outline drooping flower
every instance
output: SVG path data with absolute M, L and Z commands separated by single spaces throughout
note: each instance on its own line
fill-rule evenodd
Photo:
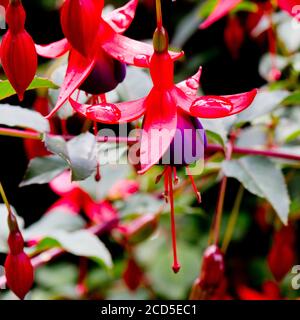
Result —
M 139 287 L 143 280 L 144 276 L 144 274 L 141 268 L 137 263 L 134 257 L 129 257 L 124 271 L 122 275 L 123 280 L 129 290 L 134 291 Z
M 166 154 L 170 155 L 166 168 L 160 176 L 165 178 L 165 195 L 170 199 L 173 251 L 174 259 L 173 268 L 174 272 L 178 272 L 180 267 L 177 257 L 176 245 L 173 194 L 173 176 L 176 181 L 176 166 L 187 166 L 201 158 L 205 144 L 205 137 L 202 126 L 198 119 L 193 119 L 192 116 L 206 118 L 216 118 L 229 116 L 242 111 L 251 104 L 256 95 L 257 90 L 235 95 L 223 96 L 207 96 L 197 97 L 201 68 L 196 75 L 185 81 L 176 85 L 174 83 L 174 62 L 168 50 L 168 35 L 162 24 L 160 2 L 157 0 L 157 28 L 153 37 L 153 45 L 154 51 L 151 57 L 149 65 L 153 86 L 148 96 L 139 100 L 115 104 L 103 103 L 91 105 L 81 104 L 70 98 L 70 102 L 74 110 L 88 119 L 105 123 L 124 123 L 133 121 L 144 115 L 140 145 L 140 162 L 141 168 L 139 173 L 143 174 L 154 165 L 160 163 Z M 194 189 L 200 202 L 200 197 L 191 174 L 189 174 Z M 181 142 L 176 141 L 178 135 Z
M 7 219 L 9 233 L 8 240 L 8 245 L 9 251 L 4 264 L 7 283 L 8 287 L 21 299 L 24 299 L 25 296 L 29 291 L 33 284 L 33 280 L 34 276 L 33 267 L 30 259 L 24 251 L 24 242 L 23 237 L 20 231 L 16 217 L 11 208 L 2 185 L 0 181 L 0 193 L 7 209 L 8 214 Z
M 37 55 L 33 40 L 24 28 L 26 16 L 25 11 L 20 1 L 16 0 L 9 3 L 6 12 L 6 19 L 9 29 L 3 37 L 2 39 L 0 56 L 3 68 L 8 79 L 20 98 L 22 101 L 25 91 L 32 81 L 35 75 L 37 67 Z
M 283 227 L 278 231 L 274 234 L 273 244 L 267 258 L 269 267 L 275 279 L 279 282 L 285 277 L 292 267 L 296 259 L 295 254 L 294 241 L 295 243 L 295 236 L 293 228 L 290 226 L 286 226 L 288 227 Z
M 233 58 L 236 59 L 238 58 L 239 52 L 244 40 L 244 30 L 237 16 L 233 15 L 228 18 L 227 24 L 224 31 L 224 38 L 226 45 L 230 52 Z
M 15 230 L 10 233 L 8 241 L 9 247 L 9 252 L 6 258 L 4 267 L 5 267 L 6 278 L 8 287 L 21 299 L 24 299 L 25 296 L 29 291 L 33 284 L 33 279 L 34 277 L 33 272 L 33 268 L 30 259 L 24 251 L 24 241 L 22 235 L 19 230 Z
M 224 258 L 223 254 L 219 248 L 215 245 L 210 245 L 205 251 L 203 256 L 203 260 L 200 274 L 199 278 L 194 283 L 190 297 L 190 299 L 195 300 L 218 299 L 223 299 L 226 297 L 225 292 L 226 286 L 224 286 L 225 276 L 225 269 Z
M 69 28 L 68 33 L 68 39 L 64 39 L 46 46 L 36 45 L 37 51 L 41 56 L 52 58 L 58 57 L 70 51 L 66 75 L 57 102 L 55 106 L 48 116 L 51 117 L 66 101 L 76 89 L 81 89 L 86 90 L 90 93 L 100 95 L 115 88 L 117 84 L 123 80 L 125 75 L 125 69 L 124 64 L 135 65 L 141 67 L 148 67 L 150 58 L 153 52 L 152 46 L 129 38 L 121 35 L 129 26 L 133 20 L 138 2 L 138 0 L 131 0 L 127 4 L 120 8 L 113 11 L 106 16 L 102 16 L 100 11 L 97 35 L 95 39 L 96 45 L 89 49 L 87 44 L 82 44 L 81 51 L 89 50 L 88 56 L 84 56 L 78 52 L 78 46 L 74 47 L 75 40 L 78 36 L 76 32 L 76 27 Z M 98 18 L 93 15 L 93 22 L 88 27 L 88 29 L 94 29 L 94 25 Z M 182 56 L 182 53 L 172 53 L 172 58 L 177 59 Z M 80 24 L 81 32 L 80 38 L 85 34 L 86 30 Z M 114 121 L 118 120 L 119 114 L 117 113 L 112 116 Z M 78 13 L 81 17 L 87 13 L 85 11 Z M 65 9 L 70 11 L 71 7 L 69 3 Z M 77 12 L 84 8 L 79 7 L 75 10 Z M 72 16 L 70 21 L 76 18 Z M 91 3 L 94 1 L 87 1 Z
M 64 208 L 72 214 L 79 214 L 81 210 L 89 218 L 91 222 L 99 224 L 104 223 L 118 217 L 117 211 L 110 202 L 106 200 L 96 201 L 84 190 L 75 182 L 71 182 L 70 176 L 70 172 L 66 171 L 60 175 L 53 179 L 49 184 L 52 190 L 61 197 L 48 209 L 48 213 L 51 213 L 55 209 L 60 208 Z

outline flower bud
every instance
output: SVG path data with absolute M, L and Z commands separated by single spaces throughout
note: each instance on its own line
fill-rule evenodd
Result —
M 61 23 L 63 32 L 73 47 L 84 56 L 89 56 L 93 50 L 99 27 L 101 20 L 101 13 L 104 5 L 103 0 L 66 0 L 63 5 L 61 11 Z
M 22 235 L 19 230 L 15 231 L 11 231 L 8 240 L 9 249 L 9 253 L 5 261 L 5 270 L 7 282 L 8 287 L 22 300 L 28 292 L 32 286 L 33 282 L 33 269 L 30 258 L 25 254 L 24 249 L 24 241 Z
M 138 288 L 142 281 L 143 277 L 143 272 L 136 262 L 133 258 L 129 258 L 129 259 L 126 266 L 125 271 L 124 271 L 122 276 L 125 283 L 129 290 L 134 291 Z
M 269 253 L 267 258 L 269 267 L 275 279 L 279 282 L 282 280 L 292 267 L 295 261 L 294 242 L 294 230 L 290 227 L 283 227 L 279 231 L 275 233 L 272 247 Z
M 32 286 L 33 282 L 33 269 L 31 261 L 27 255 L 22 251 L 21 253 L 14 255 L 16 254 L 9 253 L 6 259 L 5 264 L 5 268 L 7 283 L 8 287 L 21 299 L 24 299 L 25 296 L 29 291 Z
M 139 183 L 136 181 L 126 179 L 118 181 L 116 184 L 115 183 L 109 191 L 108 195 L 109 199 L 114 200 L 122 199 L 126 199 L 132 195 L 139 191 Z
M 207 289 L 215 288 L 219 286 L 223 279 L 224 275 L 225 266 L 224 265 L 224 258 L 223 254 L 220 250 L 216 245 L 211 245 L 206 249 L 203 257 L 203 261 L 200 280 L 200 284 L 202 288 Z
M 1 50 L 0 55 L 3 68 L 8 79 L 20 98 L 22 101 L 25 91 L 32 81 L 35 75 L 37 67 L 37 55 L 34 43 L 31 37 L 24 28 L 25 18 L 25 12 L 21 4 L 17 1 L 8 5 L 6 19 L 9 26 L 9 29 L 2 39 Z

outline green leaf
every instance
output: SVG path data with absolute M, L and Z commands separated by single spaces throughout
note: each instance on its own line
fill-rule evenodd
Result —
M 238 160 L 224 161 L 222 167 L 225 175 L 239 180 L 244 186 L 250 192 L 269 201 L 283 223 L 287 225 L 290 203 L 290 199 L 282 172 L 271 160 L 265 157 L 257 156 L 247 156 L 239 159 Z
M 153 213 L 158 213 L 162 208 L 164 204 L 164 201 L 158 199 L 153 196 L 152 195 L 139 193 L 140 194 L 133 195 L 130 197 L 124 202 L 122 202 L 122 207 L 118 209 L 122 217 L 134 215 L 141 215 L 146 213 L 148 214 Z
M 2 104 L 0 107 L 0 124 L 5 125 L 11 127 L 16 127 L 27 128 L 35 130 L 41 132 L 47 132 L 50 130 L 49 121 L 46 119 L 39 113 L 35 111 L 23 108 L 18 106 L 14 106 L 7 104 Z
M 0 252 L 2 253 L 6 253 L 8 252 L 8 248 L 7 241 L 9 234 L 9 230 L 8 226 L 7 219 L 8 214 L 6 206 L 4 204 L 0 204 Z M 24 226 L 24 220 L 16 214 L 15 208 L 11 207 L 17 219 L 19 227 L 22 230 Z
M 283 100 L 282 104 L 287 105 L 296 105 L 300 104 L 300 92 L 294 92 Z
M 132 168 L 130 165 L 120 164 L 121 165 L 113 164 L 108 164 L 104 165 L 101 165 L 100 172 L 101 170 L 101 180 L 97 182 L 92 175 L 88 179 L 79 182 L 80 187 L 88 193 L 95 201 L 99 201 L 105 198 L 112 187 L 117 182 L 126 178 L 131 174 Z
M 47 212 L 39 221 L 38 221 L 25 230 L 23 234 L 25 239 L 27 240 L 35 238 L 45 237 L 52 232 L 60 230 L 69 232 L 74 231 L 80 229 L 84 227 L 85 223 L 84 219 L 79 216 L 69 212 L 67 209 L 61 209 L 57 208 Z
M 83 257 L 87 257 L 91 259 L 100 265 L 104 265 L 109 268 L 113 267 L 112 266 L 112 259 L 110 253 L 106 247 L 103 243 L 98 237 L 87 230 L 82 230 L 69 233 L 64 231 L 57 231 L 50 234 L 40 242 L 37 246 L 39 250 L 46 248 L 50 246 L 57 247 L 57 246 L 61 247 L 66 251 L 74 255 Z
M 22 182 L 20 183 L 20 187 L 27 186 L 33 184 L 44 184 L 49 182 L 69 167 L 66 164 L 62 159 L 57 156 L 50 155 L 52 156 L 38 157 L 31 160 L 30 161 L 24 177 Z
M 284 90 L 277 90 L 275 91 L 260 91 L 253 102 L 250 107 L 245 110 L 237 116 L 237 122 L 250 122 L 254 120 L 271 112 L 280 105 L 281 101 L 288 95 L 288 92 Z
M 39 88 L 49 88 L 56 89 L 59 87 L 58 86 L 48 79 L 45 78 L 35 77 L 32 82 L 27 89 L 27 90 L 31 90 Z M 3 80 L 5 81 L 0 81 L 0 100 L 7 98 L 15 94 L 17 94 L 16 93 L 14 89 L 8 80 Z
M 45 145 L 49 151 L 58 155 L 65 161 L 72 171 L 72 181 L 76 181 L 83 180 L 89 177 L 95 170 L 97 162 L 96 161 L 96 145 L 95 136 L 88 132 L 80 135 L 67 142 L 61 137 L 52 137 L 46 134 L 45 141 Z

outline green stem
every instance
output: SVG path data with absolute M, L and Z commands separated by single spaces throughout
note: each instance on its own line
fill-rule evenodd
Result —
M 161 1 L 162 0 L 156 0 L 156 11 L 157 23 L 157 27 L 160 28 L 163 26 L 162 16 Z
M 230 241 L 231 241 L 234 230 L 238 217 L 243 196 L 244 192 L 244 188 L 243 185 L 240 185 L 234 204 L 232 211 L 230 215 L 226 230 L 223 241 L 222 248 L 223 253 L 225 254 L 229 245 Z

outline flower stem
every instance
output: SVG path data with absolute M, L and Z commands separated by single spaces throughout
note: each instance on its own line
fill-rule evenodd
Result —
M 236 224 L 240 209 L 240 207 L 244 192 L 244 188 L 243 185 L 240 185 L 234 204 L 232 211 L 230 215 L 228 223 L 224 237 L 222 247 L 222 251 L 225 255 L 225 251 L 226 252 L 233 235 L 234 228 Z
M 223 212 L 224 203 L 225 195 L 227 184 L 227 176 L 224 175 L 221 182 L 219 194 L 216 211 L 215 218 L 213 224 L 213 241 L 216 246 L 217 244 L 218 246 L 221 223 Z M 232 155 L 233 145 L 231 141 L 230 141 L 227 146 L 226 155 L 226 160 L 230 160 Z
M 282 152 L 274 148 L 270 150 L 268 149 L 260 149 L 250 148 L 236 147 L 234 146 L 232 150 L 233 154 L 248 155 L 258 155 L 288 160 L 300 161 L 300 155 L 285 153 L 287 152 Z M 22 130 L 6 128 L 0 128 L 0 136 L 7 136 L 21 138 L 26 139 L 43 140 L 43 133 L 26 131 Z M 133 137 L 102 137 L 100 136 L 96 138 L 98 142 L 124 143 L 131 145 L 137 143 L 140 139 Z M 223 152 L 224 150 L 222 146 L 217 144 L 207 144 L 205 151 L 208 152 Z M 76 136 L 70 135 L 66 136 L 62 135 L 63 139 L 70 140 Z M 51 137 L 58 137 L 59 135 L 50 134 Z
M 173 186 L 172 175 L 172 170 L 170 166 L 167 173 L 167 177 L 169 184 L 169 191 L 170 207 L 171 227 L 172 238 L 173 256 L 173 264 L 172 268 L 174 272 L 174 273 L 178 273 L 180 269 L 180 265 L 178 261 L 177 252 L 176 233 L 175 213 L 174 206 Z
M 157 23 L 157 27 L 160 28 L 163 26 L 162 16 L 161 1 L 162 0 L 156 0 L 156 13 Z

